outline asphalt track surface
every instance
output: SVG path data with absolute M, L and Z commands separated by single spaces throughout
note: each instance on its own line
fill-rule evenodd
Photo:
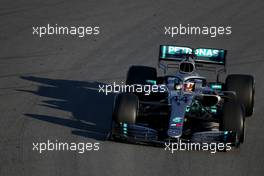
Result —
M 263 81 L 264 67 L 263 32 L 263 13 L 264 3 L 260 0 L 252 1 L 248 0 L 240 1 L 229 0 L 215 1 L 207 0 L 203 1 L 189 0 L 183 1 L 167 0 L 161 0 L 153 2 L 144 0 L 138 1 L 107 0 L 67 1 L 60 0 L 36 1 L 16 1 L 1 0 L 0 7 L 0 118 L 0 176 L 60 175 L 67 176 L 92 175 L 200 175 L 234 175 L 264 175 L 264 122 L 263 118 L 264 106 Z M 127 69 L 131 64 L 157 66 L 158 46 L 162 44 L 176 44 L 196 47 L 203 46 L 228 49 L 228 73 L 245 73 L 255 75 L 256 85 L 255 113 L 252 118 L 246 120 L 247 126 L 246 140 L 238 151 L 212 154 L 208 152 L 177 152 L 172 154 L 160 148 L 134 145 L 105 141 L 105 137 L 110 127 L 113 94 L 106 96 L 97 92 L 98 84 L 110 83 L 124 80 Z M 101 35 L 94 37 L 81 38 L 66 36 L 52 36 L 40 38 L 32 35 L 32 26 L 45 25 L 48 23 L 66 25 L 99 25 L 101 29 Z M 209 25 L 232 25 L 232 35 L 213 38 L 201 36 L 180 36 L 172 38 L 164 35 L 163 25 L 176 26 L 181 23 L 200 26 Z M 45 152 L 41 154 L 32 150 L 32 143 L 56 139 L 62 142 L 100 142 L 100 150 L 81 154 L 74 152 Z

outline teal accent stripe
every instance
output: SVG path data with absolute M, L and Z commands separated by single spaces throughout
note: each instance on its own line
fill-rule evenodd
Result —
M 166 46 L 162 46 L 162 58 L 165 58 L 166 56 Z

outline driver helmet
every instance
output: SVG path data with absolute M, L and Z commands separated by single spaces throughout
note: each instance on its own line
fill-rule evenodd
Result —
M 187 92 L 192 92 L 194 90 L 195 84 L 194 82 L 184 82 L 183 85 L 183 90 Z

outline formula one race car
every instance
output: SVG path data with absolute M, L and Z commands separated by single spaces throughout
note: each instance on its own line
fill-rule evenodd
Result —
M 245 117 L 252 116 L 254 108 L 254 77 L 250 75 L 233 74 L 227 76 L 225 83 L 219 80 L 220 74 L 226 72 L 226 50 L 220 49 L 199 48 L 195 49 L 187 47 L 181 47 L 169 45 L 160 45 L 159 66 L 164 72 L 164 76 L 157 76 L 157 72 L 155 68 L 143 66 L 131 66 L 127 74 L 126 85 L 147 86 L 156 86 L 154 90 L 149 95 L 143 92 L 137 91 L 122 93 L 116 95 L 113 111 L 113 123 L 110 138 L 116 140 L 124 140 L 128 142 L 148 144 L 163 144 L 167 141 L 175 141 L 182 140 L 190 142 L 217 142 L 230 143 L 234 146 L 238 147 L 244 141 L 245 131 Z M 211 82 L 204 77 L 199 75 L 197 71 L 214 71 L 216 78 Z M 175 71 L 171 74 L 167 74 L 170 69 Z

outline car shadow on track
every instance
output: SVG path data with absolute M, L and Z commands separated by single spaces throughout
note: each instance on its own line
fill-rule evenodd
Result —
M 43 100 L 40 105 L 47 107 L 61 110 L 69 112 L 72 114 L 72 118 L 68 118 L 45 115 L 35 114 L 31 114 L 27 113 L 25 116 L 44 121 L 68 127 L 73 129 L 72 134 L 95 139 L 100 140 L 106 140 L 107 135 L 111 127 L 111 119 L 112 109 L 114 98 L 114 94 L 110 94 L 106 95 L 98 90 L 99 85 L 104 85 L 104 83 L 79 81 L 70 80 L 54 79 L 31 76 L 24 76 L 20 78 L 22 79 L 34 82 L 40 84 L 36 91 L 28 90 L 17 90 L 20 91 L 31 93 L 39 96 L 48 98 L 48 100 Z

